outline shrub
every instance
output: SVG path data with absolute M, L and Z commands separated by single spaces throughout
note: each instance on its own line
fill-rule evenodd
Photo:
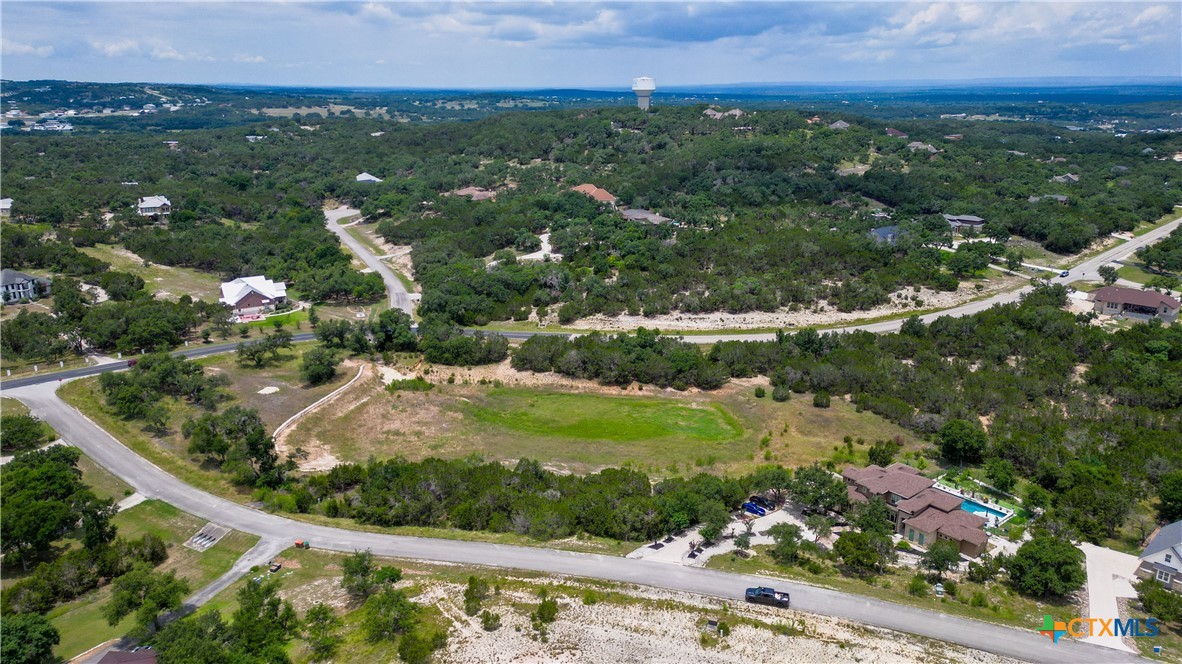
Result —
M 989 603 L 984 593 L 980 591 L 975 591 L 969 603 L 972 607 L 988 607 Z
M 829 408 L 831 400 L 829 393 L 823 390 L 814 394 L 813 401 L 814 407 L 821 408 Z
M 764 387 L 760 386 L 756 387 L 754 393 L 755 397 L 761 399 L 765 397 L 766 391 Z
M 928 591 L 928 582 L 920 575 L 915 575 L 908 584 L 908 592 L 915 596 L 925 596 Z
M 773 386 L 772 399 L 777 402 L 786 402 L 790 399 L 791 393 L 789 389 L 782 385 Z
M 391 393 L 400 391 L 423 392 L 428 392 L 435 386 L 421 377 L 402 380 L 396 380 L 387 385 L 386 390 Z
M 903 551 L 908 551 L 912 550 L 912 546 L 907 540 L 901 540 L 896 543 L 896 548 Z
M 948 580 L 943 583 L 945 594 L 951 597 L 956 597 L 957 591 L 957 585 L 955 581 Z
M 483 610 L 480 615 L 482 628 L 486 631 L 496 631 L 501 625 L 501 617 L 499 614 L 493 613 L 487 610 Z

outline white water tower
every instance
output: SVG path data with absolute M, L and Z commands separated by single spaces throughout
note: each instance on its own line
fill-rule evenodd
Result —
M 632 90 L 637 95 L 637 104 L 639 109 L 646 111 L 649 109 L 651 96 L 655 90 L 655 80 L 650 77 L 640 77 L 633 80 Z

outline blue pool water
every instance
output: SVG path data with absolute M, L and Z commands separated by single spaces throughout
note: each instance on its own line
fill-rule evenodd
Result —
M 964 499 L 961 505 L 962 510 L 987 518 L 992 515 L 1000 522 L 1008 517 L 1008 515 L 998 510 L 969 499 Z

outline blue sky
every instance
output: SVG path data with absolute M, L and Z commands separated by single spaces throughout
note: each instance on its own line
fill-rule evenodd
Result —
M 581 1 L 444 3 L 440 2 L 56 2 L 5 0 L 0 15 L 0 74 L 3 78 L 404 87 L 627 87 L 634 76 L 649 75 L 661 86 L 750 82 L 821 82 L 1076 76 L 1182 76 L 1182 3 L 1172 0 L 1157 2 L 662 2 L 602 3 Z

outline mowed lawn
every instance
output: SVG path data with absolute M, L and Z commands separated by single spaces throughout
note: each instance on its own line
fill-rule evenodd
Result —
M 161 537 L 168 548 L 169 559 L 156 569 L 166 572 L 175 569 L 177 576 L 189 582 L 191 590 L 195 591 L 224 574 L 242 554 L 254 546 L 259 537 L 233 531 L 208 550 L 199 553 L 183 546 L 184 542 L 199 531 L 206 522 L 161 501 L 148 501 L 116 515 L 113 520 L 120 536 L 131 540 L 149 532 Z M 61 642 L 54 651 L 60 658 L 69 659 L 105 641 L 125 635 L 135 622 L 131 616 L 112 628 L 101 615 L 101 608 L 110 598 L 110 586 L 106 585 L 72 602 L 54 608 L 48 616 L 61 635 Z
M 92 247 L 84 247 L 79 250 L 89 255 L 110 264 L 114 270 L 126 272 L 140 276 L 145 282 L 147 290 L 161 297 L 175 300 L 186 293 L 196 300 L 216 301 L 220 296 L 220 280 L 217 275 L 188 268 L 164 266 L 149 262 L 148 266 L 134 254 L 121 247 L 114 245 L 98 244 Z

